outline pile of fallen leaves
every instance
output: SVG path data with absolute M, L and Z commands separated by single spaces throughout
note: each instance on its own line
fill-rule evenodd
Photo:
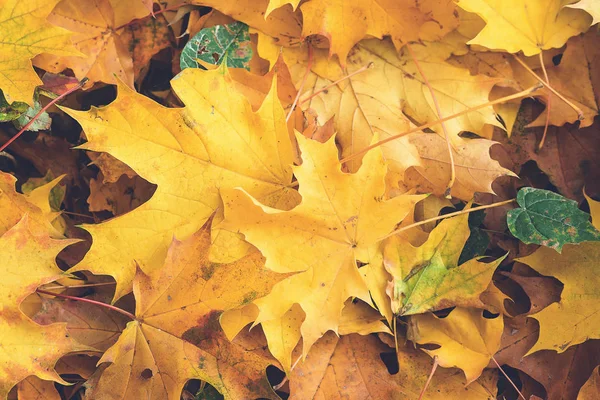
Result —
M 600 395 L 600 119 L 600 0 L 173 0 L 0 0 L 0 399 L 497 399 L 599 399 Z

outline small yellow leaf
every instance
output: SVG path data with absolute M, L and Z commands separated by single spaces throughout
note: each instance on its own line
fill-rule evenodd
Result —
M 467 384 L 472 382 L 479 377 L 488 364 L 495 353 L 499 350 L 503 328 L 503 317 L 485 318 L 482 310 L 462 308 L 458 307 L 450 312 L 446 318 L 440 318 L 430 313 L 411 317 L 409 336 L 418 344 L 435 344 L 441 346 L 436 350 L 423 350 L 432 356 L 437 356 L 441 367 L 457 367 L 463 370 L 467 380 Z

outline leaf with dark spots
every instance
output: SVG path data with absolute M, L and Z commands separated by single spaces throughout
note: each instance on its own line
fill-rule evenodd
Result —
M 578 209 L 577 203 L 558 194 L 546 190 L 524 187 L 518 191 L 517 200 L 520 207 L 509 211 L 507 215 L 507 223 L 512 234 L 525 243 L 534 243 L 553 248 L 560 252 L 565 243 L 580 243 L 586 241 L 600 241 L 600 233 L 589 221 L 590 215 Z

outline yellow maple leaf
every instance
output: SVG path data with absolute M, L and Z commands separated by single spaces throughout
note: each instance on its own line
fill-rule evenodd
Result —
M 117 282 L 115 299 L 130 291 L 137 263 L 147 273 L 161 266 L 173 235 L 183 240 L 198 230 L 222 203 L 218 190 L 241 186 L 258 198 L 273 206 L 289 208 L 298 203 L 297 192 L 286 186 L 291 183 L 293 155 L 284 113 L 273 88 L 258 111 L 254 112 L 249 102 L 237 90 L 226 69 L 222 68 L 212 71 L 186 69 L 172 82 L 175 92 L 188 105 L 181 109 L 168 109 L 120 84 L 117 100 L 108 106 L 86 112 L 65 110 L 82 125 L 89 141 L 82 148 L 97 151 L 106 151 L 135 170 L 141 177 L 157 185 L 156 191 L 150 200 L 131 212 L 101 224 L 83 226 L 93 237 L 92 247 L 83 260 L 72 271 L 89 270 L 97 274 L 113 275 Z
M 439 318 L 432 313 L 412 316 L 409 323 L 409 339 L 420 344 L 433 344 L 441 346 L 433 350 L 423 350 L 431 356 L 437 356 L 439 365 L 443 367 L 457 367 L 463 370 L 468 384 L 477 379 L 490 362 L 492 357 L 499 349 L 504 325 L 502 316 L 494 318 L 484 318 L 483 310 L 469 309 L 458 307 L 451 311 L 449 315 L 443 318 Z
M 33 94 L 35 87 L 42 83 L 32 67 L 30 60 L 39 53 L 48 53 L 66 56 L 70 55 L 75 56 L 82 55 L 70 44 L 70 33 L 63 29 L 52 25 L 45 20 L 52 10 L 61 0 L 0 0 L 0 87 L 9 102 L 20 101 L 33 105 Z
M 265 11 L 268 6 L 269 0 L 188 0 L 188 3 L 203 6 L 212 7 L 218 11 L 261 31 L 261 32 L 277 39 L 279 45 L 297 45 L 301 40 L 301 32 L 302 24 L 300 16 L 292 11 L 291 7 L 285 7 L 276 9 L 267 14 Z
M 510 53 L 515 53 L 521 51 L 527 56 L 538 54 L 543 50 L 562 47 L 570 37 L 577 35 L 585 31 L 589 26 L 589 16 L 584 12 L 570 8 L 563 8 L 564 1 L 560 0 L 460 0 L 458 5 L 467 11 L 475 13 L 486 21 L 486 25 L 475 38 L 467 42 L 496 50 L 504 50 Z
M 134 77 L 132 59 L 126 44 L 116 32 L 115 18 L 113 10 L 109 0 L 63 0 L 53 11 L 47 19 L 54 24 L 73 32 L 72 40 L 75 47 L 87 57 L 73 57 L 66 54 L 62 55 L 39 55 L 34 61 L 35 65 L 48 71 L 58 73 L 69 67 L 78 79 L 87 77 L 92 83 L 98 81 L 109 83 L 117 83 L 116 76 L 132 88 Z
M 456 6 L 453 1 L 443 1 L 427 0 L 416 2 L 409 0 L 336 0 L 331 1 L 319 0 L 309 0 L 300 6 L 303 17 L 302 35 L 306 36 L 318 34 L 327 37 L 330 43 L 330 54 L 337 54 L 341 63 L 345 64 L 347 56 L 353 46 L 368 35 L 379 38 L 389 35 L 397 48 L 410 41 L 423 40 L 435 41 L 439 39 L 452 30 L 458 25 L 458 19 L 455 12 Z
M 490 149 L 496 142 L 484 139 L 466 139 L 452 149 L 454 158 L 456 177 L 451 193 L 453 197 L 467 201 L 474 197 L 475 192 L 493 193 L 492 182 L 500 176 L 516 176 L 513 172 L 502 167 L 499 162 L 491 158 Z M 444 195 L 451 175 L 451 167 L 448 151 L 444 139 L 438 135 L 420 133 L 408 135 L 406 141 L 416 148 L 421 162 L 407 170 L 389 168 L 392 172 L 399 172 L 402 176 L 401 180 L 409 187 L 416 188 L 421 192 L 428 192 L 437 195 Z M 395 153 L 387 149 L 386 156 L 393 157 Z M 396 157 L 401 157 L 402 153 L 398 152 Z
M 60 357 L 69 352 L 89 350 L 87 346 L 80 345 L 68 336 L 65 324 L 38 325 L 20 311 L 20 305 L 27 296 L 35 292 L 37 287 L 56 280 L 63 276 L 63 272 L 56 266 L 55 259 L 60 251 L 78 240 L 53 240 L 46 234 L 41 234 L 31 227 L 27 214 L 23 219 L 0 237 L 0 257 L 2 261 L 0 268 L 0 276 L 2 280 L 2 289 L 0 293 L 0 369 L 0 398 L 5 399 L 11 388 L 26 377 L 34 375 L 42 379 L 67 384 L 54 370 L 54 365 Z
M 561 253 L 557 253 L 554 249 L 542 246 L 532 254 L 516 260 L 530 266 L 543 275 L 554 276 L 564 284 L 564 288 L 560 296 L 560 302 L 552 304 L 541 311 L 531 316 L 539 321 L 540 325 L 539 339 L 529 351 L 530 354 L 539 350 L 550 349 L 560 353 L 575 345 L 582 343 L 587 340 L 600 338 L 598 334 L 598 320 L 596 316 L 600 309 L 597 291 L 600 279 L 596 272 L 597 262 L 600 257 L 600 242 L 587 242 L 576 245 L 566 244 Z M 600 229 L 600 207 L 598 203 L 588 198 L 592 215 L 592 220 L 595 227 Z
M 233 264 L 214 264 L 208 260 L 208 249 L 210 245 L 210 227 L 208 224 L 182 243 L 174 239 L 163 268 L 147 275 L 138 270 L 134 283 L 134 293 L 136 300 L 136 320 L 129 323 L 117 341 L 103 356 L 99 363 L 112 362 L 92 389 L 92 398 L 101 398 L 109 393 L 117 393 L 123 398 L 179 399 L 185 382 L 193 378 L 204 380 L 212 385 L 228 399 L 251 398 L 255 396 L 276 399 L 266 378 L 265 369 L 272 361 L 265 357 L 243 348 L 240 343 L 230 343 L 225 337 L 219 325 L 219 315 L 223 311 L 247 304 L 269 292 L 273 284 L 288 275 L 275 273 L 264 268 L 264 258 L 257 250 Z
M 487 289 L 494 271 L 503 259 L 503 257 L 490 263 L 485 263 L 476 258 L 459 265 L 458 261 L 463 248 L 470 234 L 468 223 L 468 214 L 465 213 L 442 221 L 430 234 L 428 240 L 421 246 L 415 247 L 398 236 L 393 236 L 386 240 L 384 251 L 384 266 L 394 279 L 389 282 L 387 292 L 392 303 L 392 311 L 398 315 L 411 315 L 456 306 L 472 306 L 484 308 L 478 296 Z
M 22 217 L 26 212 L 28 215 L 30 229 L 37 234 L 45 233 L 55 238 L 62 238 L 62 233 L 52 225 L 59 213 L 53 211 L 50 206 L 49 199 L 50 192 L 58 183 L 64 177 L 60 177 L 46 184 L 36 188 L 27 195 L 16 193 L 15 186 L 17 179 L 8 173 L 0 172 L 0 209 L 2 209 L 0 216 L 0 234 L 2 234 L 14 226 Z
M 415 203 L 425 196 L 406 195 L 387 200 L 382 199 L 386 166 L 379 149 L 373 149 L 366 155 L 361 168 L 355 175 L 342 173 L 333 137 L 324 144 L 296 135 L 302 152 L 303 164 L 293 170 L 299 182 L 302 202 L 290 211 L 275 210 L 262 204 L 242 190 L 222 190 L 225 207 L 225 226 L 243 233 L 248 241 L 258 247 L 267 259 L 267 267 L 278 272 L 300 272 L 276 285 L 268 296 L 255 302 L 261 311 L 256 323 L 280 318 L 295 304 L 300 304 L 307 317 L 301 327 L 305 355 L 313 343 L 330 329 L 337 332 L 344 301 L 353 296 L 370 303 L 368 290 L 357 268 L 357 260 L 368 262 L 370 249 L 408 215 Z

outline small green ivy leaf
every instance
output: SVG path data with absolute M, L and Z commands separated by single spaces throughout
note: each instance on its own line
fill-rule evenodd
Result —
M 182 70 L 188 68 L 203 68 L 197 60 L 201 60 L 209 64 L 220 65 L 223 59 L 226 58 L 228 67 L 249 69 L 249 62 L 252 57 L 252 51 L 248 26 L 240 22 L 234 22 L 233 24 L 221 25 L 203 29 L 190 40 L 183 49 L 180 60 L 180 65 Z
M 577 203 L 553 192 L 529 187 L 524 187 L 518 192 L 517 199 L 520 208 L 509 211 L 507 215 L 507 223 L 512 234 L 525 243 L 534 243 L 553 248 L 561 252 L 563 244 L 572 243 L 580 243 L 586 241 L 600 241 L 600 233 L 589 221 L 590 215 L 578 209 Z

